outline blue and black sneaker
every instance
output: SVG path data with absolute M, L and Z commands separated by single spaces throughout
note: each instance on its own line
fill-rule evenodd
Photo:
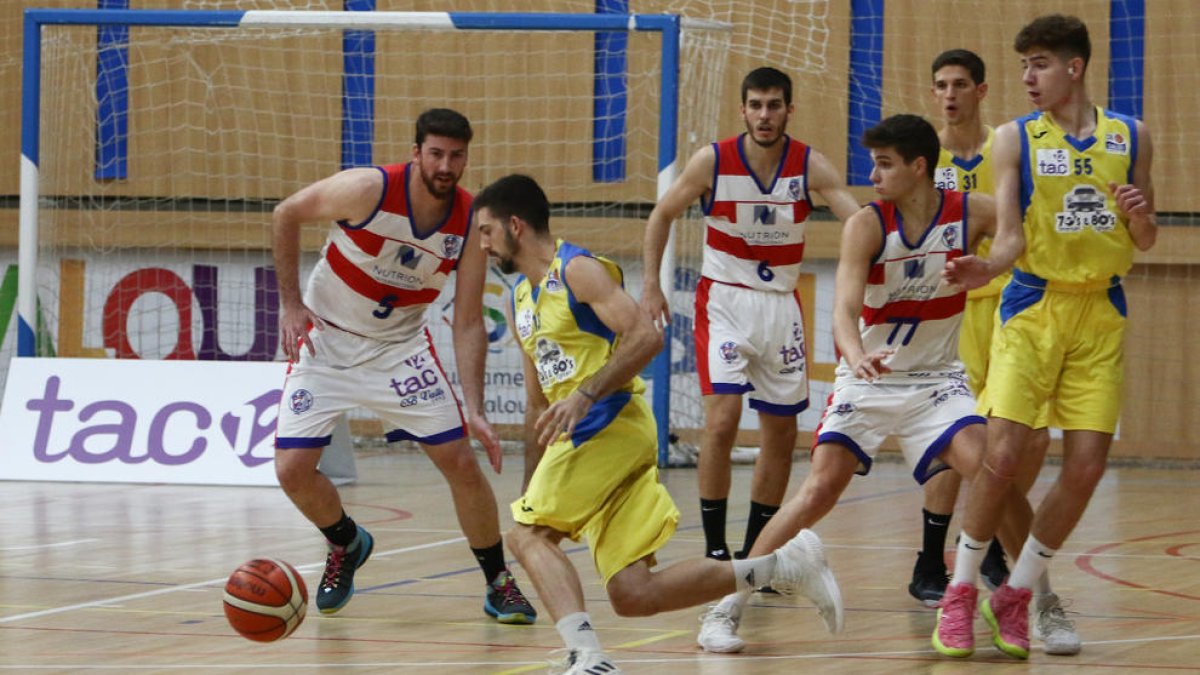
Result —
M 372 535 L 359 525 L 355 538 L 350 545 L 343 547 L 330 544 L 325 570 L 317 592 L 316 605 L 322 614 L 334 614 L 347 604 L 354 593 L 353 581 L 356 570 L 364 564 L 371 555 L 374 543 Z
M 488 585 L 485 597 L 484 608 L 485 613 L 503 624 L 533 624 L 537 616 L 537 612 L 523 595 L 511 573 L 505 569 Z

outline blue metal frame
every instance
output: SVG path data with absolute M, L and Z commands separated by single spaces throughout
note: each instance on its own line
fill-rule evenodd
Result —
M 680 26 L 678 17 L 671 17 L 672 21 L 662 28 L 661 56 L 663 76 L 660 107 L 658 161 L 658 169 L 660 176 L 669 170 L 676 158 L 679 90 L 678 82 Z M 651 367 L 654 382 L 652 405 L 658 424 L 659 466 L 667 467 L 669 450 L 670 418 L 671 359 L 672 332 L 670 324 L 665 324 L 663 332 L 664 347 L 656 357 Z

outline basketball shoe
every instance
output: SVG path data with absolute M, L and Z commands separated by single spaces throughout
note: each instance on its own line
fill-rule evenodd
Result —
M 740 621 L 740 617 L 737 612 L 737 603 L 730 600 L 738 595 L 732 595 L 716 605 L 712 605 L 700 618 L 701 626 L 697 636 L 697 644 L 707 652 L 718 653 L 734 653 L 742 651 L 746 644 L 736 633 Z
M 981 604 L 980 611 L 992 629 L 993 642 L 1003 652 L 1015 658 L 1027 660 L 1029 648 L 1029 604 L 1032 594 L 1029 589 L 1015 588 L 1003 583 L 987 600 Z
M 797 592 L 814 602 L 829 631 L 834 634 L 841 632 L 844 622 L 844 609 L 839 587 L 826 561 L 821 540 L 812 530 L 804 529 L 775 552 L 776 565 L 768 586 L 782 593 Z M 753 586 L 754 580 L 747 580 Z
M 533 624 L 537 616 L 537 612 L 520 591 L 514 578 L 508 570 L 504 570 L 489 584 L 485 595 L 484 608 L 485 613 L 503 624 Z
M 974 636 L 973 625 L 978 591 L 976 587 L 967 583 L 958 583 L 947 586 L 942 599 L 938 605 L 936 625 L 932 638 L 932 645 L 941 654 L 956 658 L 966 658 L 974 652 Z
M 586 649 L 572 649 L 567 652 L 566 658 L 561 662 L 553 666 L 550 672 L 560 675 L 618 675 L 624 672 L 601 651 Z
M 364 564 L 371 555 L 374 543 L 372 535 L 359 525 L 355 539 L 347 546 L 337 546 L 330 544 L 324 573 L 317 593 L 316 602 L 319 611 L 324 614 L 334 614 L 347 604 L 354 593 L 353 581 L 356 570 Z
M 1056 655 L 1075 655 L 1081 651 L 1081 642 L 1076 630 L 1074 622 L 1067 616 L 1060 599 L 1055 593 L 1049 593 L 1038 598 L 1036 605 L 1037 610 L 1032 628 L 1033 637 L 1044 642 L 1045 654 Z
M 949 580 L 944 560 L 940 559 L 935 560 L 927 559 L 922 552 L 918 552 L 918 557 L 913 569 L 911 582 L 908 587 L 908 593 L 928 607 L 936 607 L 943 596 Z

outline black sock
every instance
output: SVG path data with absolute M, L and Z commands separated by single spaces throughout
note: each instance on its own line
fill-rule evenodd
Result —
M 763 528 L 770 519 L 779 509 L 779 505 L 767 505 L 751 501 L 744 542 L 742 550 L 736 556 L 743 559 L 747 557 Z
M 470 548 L 476 558 L 482 570 L 486 580 L 489 584 L 497 578 L 501 573 L 507 569 L 502 540 L 489 547 L 485 548 Z
M 922 508 L 923 520 L 923 543 L 922 558 L 930 564 L 937 564 L 944 565 L 944 552 L 948 530 L 953 514 L 936 514 Z
M 722 560 L 730 560 L 730 554 L 725 537 L 725 530 L 727 507 L 727 499 L 710 500 L 701 498 L 701 518 L 706 541 L 706 557 Z
M 357 535 L 357 524 L 343 511 L 340 519 L 334 524 L 328 527 L 319 529 L 329 542 L 336 546 L 346 547 L 352 543 Z

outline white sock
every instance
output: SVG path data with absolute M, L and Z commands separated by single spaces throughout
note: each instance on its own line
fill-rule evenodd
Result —
M 963 531 L 960 535 L 956 551 L 956 557 L 951 584 L 966 583 L 972 586 L 977 586 L 980 565 L 992 540 L 976 541 Z
M 589 615 L 585 612 L 577 612 L 564 617 L 556 623 L 556 627 L 566 647 L 570 649 L 585 649 L 597 651 L 602 651 L 598 638 L 591 624 Z
M 775 568 L 776 561 L 775 553 L 742 560 L 731 560 L 738 591 L 754 591 L 763 586 L 768 585 Z
M 1018 558 L 1007 583 L 1012 588 L 1034 589 L 1041 577 L 1046 574 L 1050 562 L 1057 551 L 1047 547 L 1040 542 L 1031 534 L 1028 538 Z

